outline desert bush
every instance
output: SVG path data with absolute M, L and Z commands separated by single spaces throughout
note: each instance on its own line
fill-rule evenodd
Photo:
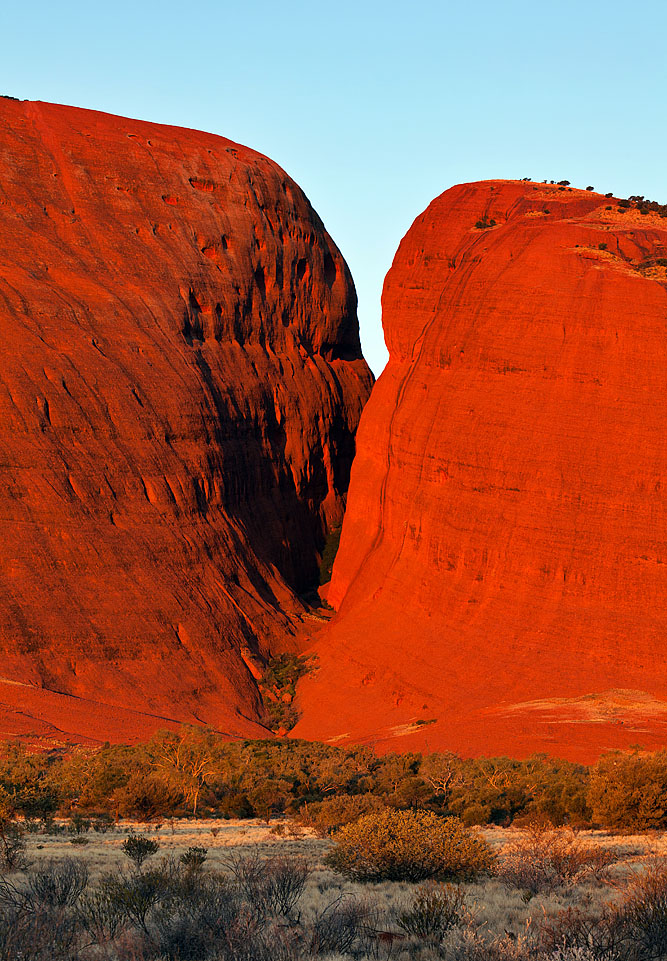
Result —
M 254 809 L 246 793 L 235 793 L 224 796 L 218 801 L 217 808 L 219 815 L 224 818 L 233 818 L 244 819 L 254 817 L 255 814 Z
M 208 855 L 207 849 L 201 846 L 191 846 L 180 856 L 179 861 L 183 867 L 190 871 L 200 871 L 203 867 L 207 859 Z
M 644 830 L 667 827 L 667 751 L 652 753 L 615 751 L 602 756 L 594 767 L 591 775 L 588 799 L 595 822 L 607 828 Z
M 342 525 L 330 530 L 327 535 L 321 558 L 319 573 L 319 584 L 324 585 L 331 579 L 333 566 L 339 547 L 342 529 Z
M 249 817 L 302 809 L 299 817 L 311 818 L 317 830 L 330 831 L 388 803 L 397 808 L 424 807 L 446 816 L 459 816 L 468 824 L 485 822 L 504 825 L 542 813 L 555 824 L 591 825 L 590 801 L 595 806 L 596 823 L 623 830 L 667 827 L 667 815 L 659 803 L 667 797 L 664 755 L 634 752 L 636 770 L 630 778 L 630 763 L 617 764 L 622 755 L 603 758 L 594 770 L 539 755 L 520 761 L 506 757 L 465 759 L 450 754 L 377 756 L 364 748 L 342 749 L 327 745 L 284 740 L 224 742 L 211 732 L 185 731 L 157 733 L 147 744 L 106 747 L 92 753 L 35 757 L 12 745 L 0 745 L 0 816 L 9 821 L 19 815 L 43 818 L 45 831 L 61 830 L 51 819 L 55 810 L 86 829 L 88 820 L 98 830 L 120 815 L 149 820 L 194 810 L 195 802 L 220 816 Z M 293 660 L 277 660 L 268 668 L 266 691 L 286 708 L 292 708 L 296 665 Z M 640 270 L 661 267 L 663 258 L 652 258 L 637 266 Z M 667 209 L 642 201 L 651 211 L 667 215 Z
M 77 907 L 77 915 L 80 925 L 95 943 L 102 944 L 113 940 L 126 917 L 126 913 L 122 901 L 116 898 L 114 888 L 109 886 L 104 880 L 102 884 L 91 890 L 86 891 L 80 898 Z
M 546 956 L 536 954 L 534 941 L 529 934 L 516 935 L 506 932 L 502 935 L 491 936 L 471 925 L 467 925 L 460 929 L 453 929 L 445 943 L 447 961 L 539 961 L 547 961 Z M 443 957 L 441 948 L 437 956 Z
M 74 906 L 80 895 L 85 875 L 70 863 L 63 866 L 52 864 L 44 867 L 37 876 L 29 878 L 28 884 L 15 884 L 7 878 L 0 879 L 0 961 L 73 961 L 77 954 L 80 926 Z
M 461 924 L 464 918 L 464 896 L 460 887 L 434 882 L 428 882 L 418 888 L 410 904 L 396 914 L 396 923 L 407 935 L 440 944 L 448 931 L 453 927 Z
M 529 826 L 523 835 L 503 849 L 498 869 L 498 876 L 509 886 L 518 888 L 532 895 L 550 891 L 562 886 L 571 886 L 587 878 L 599 878 L 615 859 L 613 853 L 601 847 L 585 842 L 568 829 L 550 827 L 538 822 Z
M 133 773 L 125 785 L 114 790 L 109 800 L 116 814 L 125 817 L 148 821 L 170 814 L 177 810 L 182 802 L 182 795 L 172 786 L 166 783 L 151 770 L 150 762 L 144 760 L 145 771 Z
M 587 961 L 589 957 L 601 961 L 630 961 L 624 958 L 622 935 L 611 912 L 605 910 L 599 915 L 594 915 L 577 906 L 571 906 L 566 909 L 544 919 L 538 937 L 540 956 L 559 961 L 572 958 L 578 961 L 579 957 Z
M 248 904 L 257 918 L 263 918 L 270 914 L 287 917 L 292 913 L 302 894 L 307 880 L 311 873 L 311 868 L 303 858 L 286 855 L 282 855 L 266 858 L 255 851 L 248 854 L 231 854 L 225 861 L 234 878 L 238 891 Z
M 294 702 L 297 681 L 310 669 L 308 658 L 290 653 L 282 653 L 270 659 L 259 684 L 259 688 L 264 700 L 266 717 L 272 730 L 284 729 L 289 730 L 294 727 L 299 718 L 299 713 Z
M 357 822 L 342 827 L 336 838 L 335 844 L 325 860 L 335 871 L 355 880 L 365 881 L 388 880 L 422 881 L 429 879 L 443 880 L 472 877 L 493 867 L 495 858 L 490 848 L 479 834 L 467 828 L 457 818 L 443 818 L 428 811 L 402 811 L 388 809 L 361 817 Z
M 74 907 L 87 887 L 89 878 L 88 868 L 81 861 L 70 858 L 66 858 L 60 861 L 50 860 L 43 863 L 28 876 L 27 888 L 32 899 L 39 904 L 56 908 Z
M 563 946 L 561 945 L 549 954 L 547 961 L 598 961 L 598 955 L 596 955 L 593 948 L 589 946 Z
M 232 875 L 238 893 L 248 904 L 256 917 L 264 918 L 269 910 L 270 886 L 266 865 L 267 859 L 261 856 L 258 851 L 254 850 L 247 854 L 235 852 L 224 858 L 224 863 Z
M 68 827 L 68 831 L 73 834 L 79 835 L 87 833 L 90 831 L 92 824 L 91 820 L 76 812 L 71 818 Z
M 78 956 L 77 945 L 79 929 L 75 916 L 67 911 L 35 911 L 25 908 L 0 912 L 0 961 L 73 961 Z
M 113 829 L 114 821 L 110 814 L 104 812 L 92 818 L 92 827 L 95 832 L 104 834 Z
M 546 919 L 540 932 L 540 944 L 544 953 L 550 956 L 559 950 L 562 957 L 578 957 L 576 951 L 586 953 L 598 961 L 654 961 L 667 957 L 667 866 L 664 861 L 659 861 L 647 867 L 628 884 L 620 901 L 605 905 L 601 913 L 595 916 L 577 907 L 572 907 Z
M 275 914 L 285 917 L 289 917 L 300 899 L 307 881 L 311 873 L 311 868 L 303 858 L 286 855 L 269 858 L 267 869 L 269 884 L 268 893 L 270 909 Z
M 629 884 L 621 903 L 612 909 L 612 922 L 616 930 L 620 932 L 621 939 L 628 958 L 632 961 L 650 961 L 667 956 L 667 864 L 663 859 L 649 866 Z
M 141 870 L 143 864 L 147 859 L 156 854 L 160 846 L 158 841 L 139 835 L 132 835 L 123 842 L 122 847 L 123 852 L 134 864 L 137 870 Z
M 353 953 L 367 937 L 369 933 L 375 931 L 377 924 L 377 912 L 371 902 L 349 898 L 340 897 L 316 914 L 309 931 L 308 950 L 311 956 L 325 955 L 330 953 L 347 954 Z
M 27 847 L 24 833 L 17 823 L 13 821 L 0 820 L 0 867 L 7 871 L 13 871 L 25 868 L 28 864 L 26 851 Z
M 319 837 L 323 837 L 332 834 L 341 827 L 357 820 L 362 816 L 387 807 L 382 799 L 372 794 L 353 795 L 342 794 L 317 802 L 311 802 L 302 806 L 296 819 L 301 824 L 314 828 Z
M 100 896 L 106 899 L 110 913 L 117 913 L 121 920 L 150 936 L 148 924 L 151 915 L 156 907 L 178 893 L 177 872 L 174 863 L 165 858 L 160 864 L 144 871 L 136 871 L 128 874 L 121 870 L 108 873 L 102 877 L 98 885 Z
M 290 741 L 264 741 L 224 742 L 211 732 L 197 732 L 187 727 L 180 732 L 158 732 L 147 744 L 106 746 L 92 753 L 35 756 L 10 744 L 0 745 L 0 812 L 7 820 L 17 814 L 50 819 L 55 809 L 77 822 L 91 820 L 95 829 L 122 815 L 147 821 L 195 808 L 195 802 L 223 816 L 249 817 L 286 810 L 291 812 L 329 798 L 371 796 L 397 807 L 426 806 L 445 814 L 461 815 L 466 809 L 479 805 L 493 823 L 508 824 L 513 818 L 547 806 L 553 820 L 582 823 L 587 819 L 585 805 L 588 771 L 583 767 L 540 757 L 517 762 L 507 758 L 465 760 L 452 755 L 376 756 L 363 747 L 344 751 L 329 745 Z M 266 672 L 267 700 L 292 709 L 295 674 L 301 667 L 292 660 L 276 659 Z
M 490 822 L 492 815 L 492 810 L 490 805 L 473 804 L 464 809 L 460 816 L 463 823 L 469 827 L 482 825 L 486 825 Z
M 160 954 L 166 958 L 177 958 L 181 961 L 187 961 L 216 955 L 216 946 L 233 943 L 245 928 L 246 937 L 250 937 L 257 927 L 244 913 L 246 909 L 227 880 L 221 876 L 204 874 L 195 878 L 187 878 L 176 886 L 171 897 L 158 906 L 152 919 L 152 926 L 155 931 L 155 941 Z

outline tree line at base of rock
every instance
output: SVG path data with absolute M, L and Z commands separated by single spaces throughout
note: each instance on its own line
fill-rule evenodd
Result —
M 422 809 L 460 817 L 465 825 L 507 825 L 540 819 L 556 825 L 595 826 L 617 830 L 667 829 L 667 752 L 607 752 L 591 767 L 539 755 L 522 761 L 504 757 L 465 759 L 450 753 L 377 755 L 367 747 L 343 749 L 319 743 L 283 739 L 230 742 L 203 728 L 157 732 L 147 743 L 44 753 L 11 741 L 0 745 L 0 820 L 52 821 L 55 816 L 76 820 L 132 818 L 148 821 L 186 815 L 242 818 L 287 815 L 325 834 L 381 808 Z

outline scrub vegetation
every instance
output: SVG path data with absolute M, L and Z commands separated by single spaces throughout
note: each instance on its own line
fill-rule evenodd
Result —
M 450 753 L 377 755 L 365 747 L 342 749 L 323 744 L 286 739 L 229 742 L 203 727 L 157 732 L 148 743 L 38 754 L 13 741 L 0 746 L 0 851 L 12 848 L 12 825 L 18 819 L 28 827 L 48 827 L 54 817 L 68 818 L 75 834 L 88 822 L 100 830 L 121 817 L 140 820 L 199 815 L 238 818 L 265 818 L 286 813 L 325 837 L 361 817 L 384 809 L 429 811 L 444 817 L 457 817 L 466 825 L 521 825 L 536 821 L 578 829 L 596 827 L 622 831 L 667 830 L 667 752 L 617 751 L 604 754 L 592 768 L 539 755 L 522 761 L 502 757 L 465 759 Z M 277 664 L 268 683 L 278 690 L 293 683 L 293 664 Z
M 101 832 L 84 823 L 79 834 L 55 820 L 48 835 L 41 829 L 25 835 L 24 864 L 0 870 L 0 960 L 5 961 L 97 961 L 304 961 L 311 958 L 366 961 L 595 961 L 647 961 L 663 957 L 666 949 L 667 846 L 657 837 L 619 836 L 532 824 L 524 828 L 468 829 L 459 821 L 425 813 L 391 811 L 395 824 L 372 814 L 325 840 L 283 818 L 268 825 L 257 820 L 229 821 L 207 818 L 139 824 L 120 822 Z M 378 868 L 371 877 L 349 872 L 350 828 L 355 826 L 355 849 L 366 840 Z M 411 879 L 395 876 L 396 836 L 406 839 L 419 842 L 402 848 L 399 863 L 417 868 Z M 418 881 L 424 862 L 440 857 L 436 878 Z M 73 850 L 70 840 L 83 837 L 91 843 Z
M 650 961 L 667 953 L 667 847 L 657 832 L 667 829 L 667 753 L 609 752 L 592 768 L 539 756 L 523 761 L 502 758 L 466 760 L 451 754 L 377 756 L 363 747 L 349 750 L 290 740 L 227 742 L 204 728 L 159 732 L 146 744 L 43 754 L 7 742 L 0 753 L 0 961 L 188 961 L 299 961 L 306 958 L 483 961 Z M 629 834 L 652 831 L 650 839 Z

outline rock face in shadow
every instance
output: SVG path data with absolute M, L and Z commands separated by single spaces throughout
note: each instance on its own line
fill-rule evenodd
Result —
M 327 530 L 340 523 L 359 417 L 373 379 L 360 351 L 354 287 L 347 266 L 300 188 L 270 159 L 220 137 L 60 106 L 0 99 L 0 505 L 2 533 L 0 564 L 0 731 L 128 740 L 170 720 L 204 722 L 230 734 L 263 734 L 259 693 L 247 664 L 261 655 L 298 647 L 304 609 L 296 594 L 317 580 L 317 561 Z
M 498 181 L 458 186 L 439 196 L 417 220 L 401 243 L 383 290 L 383 322 L 391 357 L 361 418 L 346 517 L 329 595 L 339 613 L 317 643 L 320 671 L 300 684 L 304 717 L 294 735 L 374 743 L 384 750 L 431 749 L 523 756 L 537 751 L 586 760 L 613 746 L 663 744 L 667 733 L 667 509 L 667 221 L 658 214 L 619 209 L 617 201 L 596 194 L 528 183 Z

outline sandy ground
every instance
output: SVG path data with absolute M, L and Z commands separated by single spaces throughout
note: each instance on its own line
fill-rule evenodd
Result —
M 287 852 L 305 857 L 315 865 L 319 865 L 331 844 L 330 840 L 317 837 L 314 831 L 281 818 L 272 819 L 269 823 L 258 819 L 210 819 L 173 819 L 155 824 L 123 820 L 114 825 L 104 834 L 92 830 L 77 836 L 67 831 L 55 835 L 27 834 L 28 856 L 32 862 L 41 858 L 84 857 L 91 871 L 104 870 L 128 861 L 122 851 L 123 840 L 134 833 L 159 841 L 161 854 L 178 856 L 193 845 L 207 848 L 209 866 L 220 868 L 231 849 L 257 848 L 265 855 Z M 630 864 L 647 856 L 667 856 L 667 833 L 615 835 L 602 831 L 579 831 L 577 837 L 613 851 L 621 863 Z M 492 827 L 480 829 L 482 834 L 496 852 L 501 852 L 504 846 L 521 836 L 521 829 Z M 56 822 L 66 828 L 68 821 Z
M 120 846 L 130 834 L 139 834 L 159 840 L 159 855 L 181 855 L 188 847 L 196 845 L 207 848 L 209 868 L 226 871 L 225 857 L 233 853 L 256 850 L 264 856 L 288 853 L 305 857 L 313 869 L 300 905 L 305 920 L 343 896 L 370 899 L 379 911 L 379 925 L 391 928 L 391 911 L 406 905 L 416 886 L 411 884 L 391 882 L 360 884 L 348 881 L 333 873 L 323 862 L 331 841 L 316 837 L 312 830 L 301 828 L 283 819 L 275 819 L 269 824 L 259 820 L 182 819 L 151 825 L 122 821 L 104 835 L 91 831 L 83 835 L 86 843 L 71 843 L 76 836 L 68 833 L 47 836 L 36 834 L 28 836 L 28 857 L 35 866 L 41 859 L 75 857 L 85 860 L 93 879 L 106 871 L 129 864 Z M 543 895 L 538 895 L 527 901 L 522 892 L 508 887 L 495 878 L 463 885 L 467 905 L 479 924 L 491 931 L 511 931 L 518 935 L 526 932 L 546 914 L 554 914 L 572 905 L 600 905 L 618 896 L 614 879 L 621 883 L 637 870 L 647 857 L 667 857 L 667 834 L 614 836 L 602 831 L 581 831 L 579 837 L 613 850 L 617 858 L 611 877 L 611 884 L 589 883 Z M 481 832 L 496 851 L 501 852 L 503 847 L 521 834 L 517 829 L 487 828 Z

